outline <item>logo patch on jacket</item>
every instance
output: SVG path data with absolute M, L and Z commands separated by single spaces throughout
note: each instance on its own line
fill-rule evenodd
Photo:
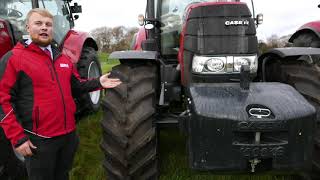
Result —
M 68 64 L 60 63 L 60 67 L 63 68 L 69 68 L 69 65 Z

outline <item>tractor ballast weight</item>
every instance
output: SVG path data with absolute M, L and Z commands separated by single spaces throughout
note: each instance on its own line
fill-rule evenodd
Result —
M 189 92 L 187 93 L 190 98 L 188 109 L 190 113 L 187 119 L 188 144 L 190 164 L 192 168 L 202 170 L 246 171 L 273 170 L 283 171 L 290 170 L 311 170 L 312 146 L 312 142 L 315 114 L 315 109 L 292 87 L 284 84 L 276 83 L 251 83 L 249 90 L 244 90 L 237 84 L 228 83 L 226 84 L 206 84 L 198 83 L 190 86 Z
M 316 116 L 316 109 L 298 91 L 280 80 L 282 74 L 268 64 L 258 63 L 258 46 L 256 34 L 257 18 L 253 17 L 246 3 L 235 1 L 216 1 L 191 3 L 187 5 L 173 1 L 158 1 L 148 0 L 145 22 L 146 40 L 135 41 L 142 44 L 133 47 L 142 47 L 142 51 L 132 52 L 113 52 L 109 58 L 119 58 L 121 64 L 113 68 L 112 72 L 125 80 L 123 84 L 118 87 L 107 92 L 102 104 L 105 114 L 102 121 L 103 137 L 101 146 L 106 157 L 103 164 L 107 172 L 108 179 L 157 179 L 158 175 L 157 162 L 158 155 L 157 144 L 158 139 L 157 129 L 171 125 L 176 125 L 186 134 L 190 168 L 198 170 L 206 170 L 235 172 L 278 171 L 285 172 L 293 170 L 297 172 L 308 172 L 312 169 L 313 141 L 313 132 Z M 268 75 L 265 79 L 269 80 L 270 71 L 279 76 L 275 80 L 266 82 L 262 77 Z

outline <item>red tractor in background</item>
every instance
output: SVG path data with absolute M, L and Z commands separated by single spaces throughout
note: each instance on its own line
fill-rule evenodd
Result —
M 121 79 L 123 83 L 118 87 L 109 90 L 101 103 L 104 114 L 102 121 L 103 136 L 101 147 L 105 155 L 103 165 L 107 173 L 108 180 L 121 179 L 159 179 L 158 159 L 159 131 L 163 128 L 170 126 L 178 127 L 186 136 L 189 165 L 194 170 L 221 172 L 263 172 L 267 171 L 294 172 L 311 175 L 314 165 L 320 162 L 316 158 L 319 154 L 316 150 L 315 134 L 319 133 L 319 127 L 314 125 L 319 121 L 320 108 L 318 66 L 320 50 L 316 48 L 286 48 L 274 49 L 259 56 L 256 29 L 262 19 L 260 15 L 255 16 L 252 0 L 246 3 L 235 0 L 147 0 L 146 16 L 141 21 L 144 26 L 136 36 L 132 51 L 113 52 L 109 58 L 120 59 L 120 64 L 114 67 L 111 74 Z M 248 8 L 252 3 L 252 10 Z M 319 176 L 310 178 L 319 179 Z
M 29 38 L 25 29 L 25 19 L 28 12 L 34 8 L 44 8 L 51 12 L 54 17 L 54 41 L 61 49 L 70 58 L 77 68 L 79 73 L 82 78 L 94 78 L 101 75 L 101 70 L 100 63 L 97 56 L 97 52 L 98 48 L 96 43 L 92 37 L 86 32 L 79 32 L 72 29 L 74 26 L 74 21 L 80 16 L 75 13 L 81 13 L 82 9 L 76 2 L 73 6 L 70 4 L 72 0 L 0 0 L 0 59 L 6 53 L 11 50 L 18 41 L 21 41 Z M 10 144 L 6 139 L 1 128 L 0 129 L 0 179 L 21 179 L 20 176 L 24 174 L 24 166 L 23 164 L 24 158 L 17 155 L 13 152 Z M 100 105 L 101 91 L 96 91 L 76 98 L 77 108 L 77 114 L 82 114 L 91 111 L 97 111 Z
M 288 42 L 293 43 L 293 46 L 298 47 L 314 47 L 319 48 L 320 46 L 320 21 L 312 21 L 314 22 L 309 22 L 300 27 L 290 38 Z M 320 5 L 317 6 L 320 8 Z

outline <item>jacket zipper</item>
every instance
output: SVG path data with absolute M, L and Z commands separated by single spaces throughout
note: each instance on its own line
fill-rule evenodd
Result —
M 34 133 L 38 134 L 39 120 L 39 108 L 40 107 L 36 106 L 35 111 L 35 118 L 36 128 L 36 132 Z
M 54 59 L 54 61 L 51 61 L 51 66 L 52 64 L 53 70 L 57 81 L 57 85 L 58 84 L 62 99 L 64 111 L 64 127 L 66 131 L 66 107 L 64 99 L 64 97 L 61 85 L 54 65 L 54 62 L 60 55 L 61 57 L 61 54 L 57 54 L 59 55 Z
M 50 71 L 51 77 L 54 82 L 54 76 L 53 71 L 49 63 L 50 62 L 45 61 Z

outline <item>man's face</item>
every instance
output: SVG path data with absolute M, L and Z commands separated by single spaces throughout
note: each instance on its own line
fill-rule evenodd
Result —
M 33 13 L 30 17 L 28 22 L 27 23 L 26 28 L 33 42 L 39 45 L 44 47 L 49 45 L 52 41 L 53 21 L 51 18 L 47 17 L 45 17 L 37 13 Z

